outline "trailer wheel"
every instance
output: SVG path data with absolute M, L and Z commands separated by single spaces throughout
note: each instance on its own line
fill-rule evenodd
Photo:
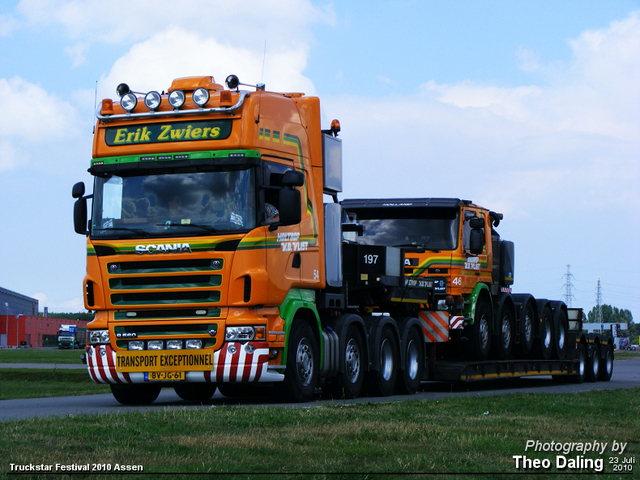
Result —
M 393 393 L 395 386 L 397 377 L 398 355 L 398 350 L 394 336 L 389 328 L 385 328 L 380 338 L 379 344 L 376 346 L 378 355 L 378 364 L 376 369 L 372 369 L 369 373 L 369 388 L 372 394 L 376 396 L 388 396 Z
M 555 330 L 554 337 L 555 341 L 554 346 L 554 357 L 559 360 L 563 360 L 565 358 L 567 343 L 567 339 L 568 329 L 566 312 L 562 309 L 558 314 L 557 320 L 557 324 L 555 326 Z
M 159 385 L 147 384 L 129 384 L 125 385 L 117 384 L 111 384 L 110 387 L 114 398 L 120 403 L 124 405 L 144 405 L 149 404 L 156 400 L 159 395 L 161 388 Z
M 474 319 L 474 323 L 470 328 L 469 334 L 470 338 L 472 352 L 476 360 L 482 361 L 487 359 L 490 350 L 491 342 L 491 310 L 489 304 L 481 298 L 477 303 Z
M 398 382 L 398 390 L 402 393 L 411 395 L 416 393 L 420 386 L 424 361 L 423 345 L 423 341 L 420 334 L 413 327 L 409 332 L 404 346 L 405 352 L 405 364 L 401 371 L 401 376 Z
M 508 359 L 512 349 L 514 340 L 514 327 L 512 311 L 507 307 L 502 312 L 500 322 L 498 326 L 499 329 L 497 339 L 498 341 L 494 348 L 495 348 L 498 359 L 504 360 Z
M 552 313 L 549 307 L 545 307 L 542 314 L 542 320 L 539 329 L 539 337 L 537 340 L 535 351 L 537 357 L 547 360 L 550 359 L 553 348 L 553 320 Z
M 523 314 L 520 337 L 520 342 L 517 347 L 518 354 L 522 357 L 527 357 L 530 353 L 532 349 L 534 341 L 534 337 L 533 333 L 535 313 L 531 302 L 527 302 Z
M 293 401 L 300 402 L 309 401 L 313 396 L 317 382 L 318 376 L 318 357 L 315 337 L 311 328 L 305 321 L 298 321 L 293 324 L 288 345 L 287 361 L 284 382 L 289 399 Z
M 340 372 L 331 383 L 330 387 L 330 391 L 334 398 L 344 398 L 351 399 L 355 398 L 360 394 L 364 381 L 365 366 L 366 362 L 361 333 L 355 325 L 349 325 L 347 332 L 344 349 L 342 353 L 344 361 L 344 372 Z
M 592 356 L 588 359 L 587 366 L 586 378 L 588 382 L 596 382 L 598 379 L 600 371 L 600 349 L 598 344 L 593 344 L 592 349 Z
M 216 383 L 182 383 L 174 386 L 174 389 L 176 393 L 181 399 L 189 401 L 207 401 L 213 396 L 216 390 Z
M 611 377 L 612 377 L 613 367 L 614 354 L 612 345 L 608 345 L 610 346 L 605 347 L 606 349 L 604 358 L 601 358 L 600 362 L 599 381 L 610 381 Z
M 572 378 L 574 383 L 583 383 L 585 379 L 586 375 L 587 365 L 587 358 L 586 351 L 584 345 L 579 344 L 577 349 L 577 353 L 576 357 L 578 361 L 578 367 L 577 365 L 578 372 Z

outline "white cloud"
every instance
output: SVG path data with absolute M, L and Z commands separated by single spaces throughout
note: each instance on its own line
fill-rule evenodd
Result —
M 77 126 L 78 120 L 76 111 L 71 105 L 48 92 L 40 86 L 26 81 L 19 77 L 8 79 L 0 78 L 0 98 L 3 98 L 3 115 L 0 115 L 0 171 L 12 168 L 18 164 L 23 165 L 44 145 L 49 145 L 64 140 L 69 140 L 78 134 Z
M 65 47 L 65 53 L 73 59 L 73 67 L 77 67 L 81 65 L 85 62 L 86 57 L 89 50 L 89 44 L 85 42 L 81 42 L 74 45 Z
M 177 2 L 170 0 L 111 0 L 107 2 L 100 0 L 21 0 L 17 10 L 31 22 L 38 25 L 62 24 L 69 39 L 113 44 L 117 43 L 142 41 L 161 31 L 177 25 L 188 27 L 191 32 L 214 37 L 231 45 L 261 49 L 266 39 L 269 48 L 276 49 L 299 42 L 308 43 L 311 39 L 308 26 L 313 23 L 334 23 L 335 17 L 330 5 L 318 9 L 308 0 L 265 0 L 258 2 L 251 0 L 238 0 L 231 2 L 224 0 L 184 0 Z
M 11 15 L 4 14 L 0 16 L 0 37 L 7 37 L 11 36 L 13 32 L 18 28 L 19 22 Z
M 306 66 L 308 52 L 307 47 L 302 46 L 298 49 L 289 49 L 267 54 L 263 81 L 263 62 L 262 53 L 224 44 L 213 38 L 206 38 L 178 27 L 174 27 L 133 46 L 126 54 L 115 62 L 108 75 L 100 80 L 99 96 L 113 98 L 116 86 L 120 83 L 127 83 L 134 91 L 167 90 L 174 78 L 190 76 L 213 75 L 218 83 L 223 84 L 227 74 L 237 74 L 243 83 L 266 83 L 267 88 L 276 88 L 280 91 L 302 91 L 308 94 L 314 93 L 313 83 L 301 74 Z

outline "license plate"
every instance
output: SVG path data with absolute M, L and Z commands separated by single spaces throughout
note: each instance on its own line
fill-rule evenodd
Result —
M 145 381 L 179 381 L 185 379 L 185 371 L 176 372 L 166 371 L 161 372 L 145 372 Z
M 211 371 L 213 368 L 213 353 L 202 350 L 191 351 L 181 350 L 176 351 L 163 351 L 159 352 L 145 351 L 131 352 L 133 351 L 118 352 L 116 355 L 116 368 L 118 372 L 139 372 L 162 371 L 172 372 L 183 371 Z

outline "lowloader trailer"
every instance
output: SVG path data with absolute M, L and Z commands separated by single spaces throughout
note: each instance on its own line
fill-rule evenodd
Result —
M 223 87 L 210 76 L 175 79 L 166 92 L 135 93 L 125 83 L 118 86 L 119 103 L 107 98 L 99 104 L 89 171 L 94 177 L 93 193 L 86 195 L 83 182 L 73 186 L 75 232 L 87 236 L 87 272 L 83 282 L 85 308 L 96 313 L 89 326 L 85 358 L 89 375 L 95 383 L 109 384 L 116 400 L 124 404 L 153 403 L 163 386 L 173 388 L 183 400 L 206 401 L 218 390 L 225 395 L 256 394 L 266 387 L 292 401 L 309 401 L 319 389 L 336 398 L 416 392 L 423 380 L 437 379 L 456 362 L 464 362 L 465 371 L 503 371 L 548 372 L 559 377 L 609 379 L 614 364 L 610 339 L 586 336 L 578 330 L 582 317 L 563 304 L 510 293 L 513 276 L 513 245 L 493 233 L 501 216 L 461 200 L 337 200 L 342 188 L 342 159 L 339 121 L 333 121 L 328 129 L 321 128 L 319 99 L 302 94 L 269 92 L 264 85 L 248 86 L 230 74 Z M 478 376 L 462 372 L 455 379 L 468 380 Z

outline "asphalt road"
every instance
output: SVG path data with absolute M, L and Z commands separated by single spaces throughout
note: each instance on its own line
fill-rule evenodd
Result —
M 324 400 L 319 397 L 314 401 L 302 404 L 282 404 L 268 397 L 252 398 L 226 398 L 217 391 L 212 399 L 206 402 L 188 402 L 179 398 L 172 389 L 164 388 L 156 401 L 149 406 L 122 406 L 109 394 L 0 401 L 0 421 L 5 421 L 37 417 L 58 416 L 70 417 L 80 414 L 108 414 L 135 411 L 160 410 L 179 408 L 197 409 L 247 405 L 267 405 L 297 407 L 316 407 L 326 405 L 349 405 L 366 402 L 386 402 L 406 400 L 430 400 L 460 396 L 471 396 L 478 397 L 480 402 L 483 396 L 518 393 L 572 393 L 593 390 L 605 390 L 625 388 L 640 388 L 640 359 L 615 361 L 612 379 L 608 382 L 573 384 L 557 384 L 549 377 L 526 378 L 469 383 L 428 382 L 423 383 L 421 391 L 412 396 L 396 396 L 379 398 L 365 397 L 352 400 Z M 26 368 L 26 364 L 0 364 L 0 368 L 16 367 Z M 57 368 L 69 368 L 58 364 Z M 38 368 L 48 368 L 43 365 Z

